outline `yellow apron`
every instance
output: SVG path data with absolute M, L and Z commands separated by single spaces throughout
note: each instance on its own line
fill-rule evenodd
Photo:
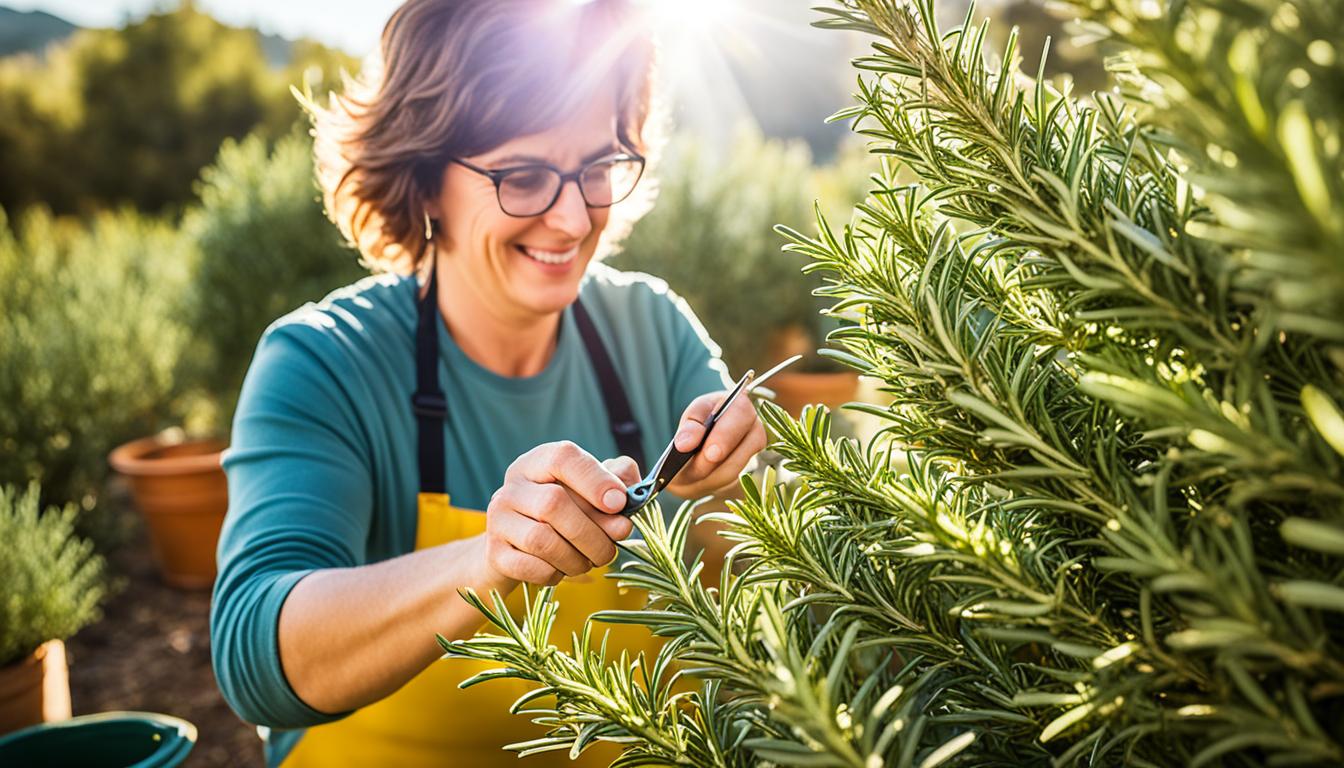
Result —
M 501 749 L 504 745 L 538 738 L 546 732 L 525 716 L 508 714 L 509 706 L 535 685 L 521 680 L 494 680 L 461 690 L 457 683 L 493 665 L 469 659 L 440 659 L 392 695 L 337 722 L 309 728 L 282 764 L 287 768 L 338 768 L 342 766 L 392 766 L 410 768 L 447 766 L 518 766 L 518 757 Z M 440 320 L 437 297 L 436 258 L 431 256 L 427 285 L 417 301 L 416 352 L 416 390 L 410 400 L 416 416 L 420 483 L 415 550 L 420 550 L 484 533 L 485 514 L 451 506 L 446 491 L 443 426 L 448 404 L 438 381 Z M 581 577 L 564 579 L 553 595 L 561 606 L 550 638 L 566 651 L 572 633 L 580 631 L 589 614 L 604 609 L 639 610 L 647 600 L 641 590 L 619 591 L 614 580 L 603 577 L 607 568 L 597 568 Z M 620 378 L 596 328 L 580 300 L 572 303 L 572 315 L 601 387 L 612 434 L 619 450 L 643 465 L 639 426 L 634 418 Z M 599 743 L 587 749 L 575 764 L 565 750 L 529 757 L 526 766 L 607 766 L 619 753 L 619 745 Z M 640 650 L 654 656 L 663 643 L 642 626 L 611 625 L 608 653 L 628 650 L 632 659 Z M 516 589 L 508 601 L 512 614 L 521 615 L 522 589 Z
M 516 754 L 502 750 L 503 745 L 539 737 L 546 732 L 523 715 L 509 715 L 508 706 L 536 684 L 515 680 L 493 680 L 464 690 L 457 687 L 458 682 L 493 665 L 470 659 L 440 659 L 392 695 L 337 722 L 309 728 L 282 765 L 286 768 L 337 768 L 341 766 L 395 766 L 405 768 L 456 766 L 520 766 Z M 645 592 L 636 589 L 622 590 L 598 568 L 580 577 L 566 579 L 554 590 L 561 607 L 551 639 L 567 651 L 571 632 L 579 631 L 588 615 L 602 609 L 638 610 L 645 605 Z M 421 493 L 418 506 L 417 550 L 480 534 L 485 531 L 485 514 L 450 506 L 447 495 Z M 551 766 L 607 766 L 619 753 L 619 745 L 600 743 L 586 749 L 577 762 L 571 762 L 564 750 L 527 757 L 523 768 Z M 640 627 L 612 624 L 609 652 L 616 653 L 622 648 L 655 656 L 662 642 Z M 508 600 L 516 617 L 521 611 L 521 587 Z M 595 633 L 607 629 L 598 624 Z

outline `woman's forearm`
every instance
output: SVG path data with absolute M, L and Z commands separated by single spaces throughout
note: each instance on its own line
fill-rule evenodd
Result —
M 323 713 L 338 713 L 371 704 L 397 690 L 441 655 L 435 634 L 456 638 L 469 637 L 482 624 L 482 616 L 456 593 L 459 588 L 470 587 L 485 595 L 491 588 L 505 594 L 518 584 L 497 574 L 486 564 L 484 536 L 477 536 L 366 566 L 315 571 L 295 585 L 281 608 L 278 633 L 281 664 L 290 686 L 307 705 Z
M 470 637 L 482 624 L 484 618 L 458 595 L 458 588 L 471 587 L 483 595 L 493 589 L 507 595 L 519 582 L 503 577 L 488 565 L 484 535 L 453 542 L 366 566 L 315 571 L 300 581 L 285 599 L 279 618 L 279 650 L 285 677 L 300 699 L 318 712 L 339 713 L 371 704 L 396 691 L 442 654 L 434 636 L 439 633 L 451 639 Z M 701 578 L 715 586 L 724 554 L 733 544 L 713 534 L 718 524 L 695 524 L 688 548 L 703 549 L 707 568 Z M 697 511 L 702 513 L 723 508 L 723 499 L 740 497 L 741 487 L 735 483 L 720 490 Z

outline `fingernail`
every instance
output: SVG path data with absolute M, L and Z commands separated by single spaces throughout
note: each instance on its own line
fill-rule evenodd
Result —
M 722 450 L 719 445 L 712 445 L 706 449 L 706 455 L 709 460 L 713 462 L 717 462 L 721 458 Z
M 626 494 L 622 491 L 615 489 L 610 489 L 603 495 L 603 503 L 610 511 L 618 511 L 623 508 L 626 498 Z
M 679 450 L 685 450 L 690 447 L 689 444 L 692 438 L 692 433 L 688 430 L 684 430 L 678 433 L 674 441 Z

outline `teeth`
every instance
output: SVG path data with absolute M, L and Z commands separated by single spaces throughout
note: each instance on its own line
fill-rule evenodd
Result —
M 578 246 L 567 251 L 561 252 L 556 252 L 546 251 L 524 247 L 520 247 L 526 255 L 538 261 L 549 264 L 563 264 L 568 262 L 577 256 L 579 250 Z

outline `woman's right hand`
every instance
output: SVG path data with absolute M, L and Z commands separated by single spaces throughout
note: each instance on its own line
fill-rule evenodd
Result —
M 491 569 L 507 579 L 541 585 L 557 585 L 563 577 L 581 575 L 596 566 L 609 564 L 617 557 L 615 542 L 626 538 L 634 527 L 629 517 L 618 514 L 626 502 L 625 488 L 639 481 L 639 471 L 633 459 L 623 456 L 603 463 L 572 442 L 562 441 L 540 445 L 517 458 L 506 471 L 504 485 L 493 494 L 486 511 L 486 558 Z

